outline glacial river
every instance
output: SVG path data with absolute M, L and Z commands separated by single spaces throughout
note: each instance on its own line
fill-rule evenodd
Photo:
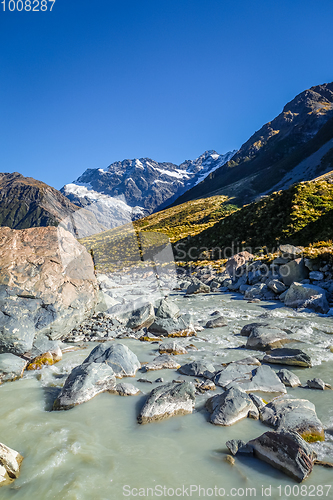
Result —
M 135 397 L 122 397 L 105 393 L 71 410 L 55 412 L 50 411 L 55 396 L 71 369 L 83 361 L 95 344 L 89 344 L 86 349 L 64 354 L 63 360 L 54 366 L 45 368 L 40 372 L 29 372 L 20 380 L 0 385 L 0 441 L 20 452 L 24 457 L 20 477 L 9 486 L 0 489 L 0 500 L 119 500 L 126 498 L 229 498 L 326 498 L 333 498 L 333 471 L 317 465 L 308 479 L 300 486 L 281 472 L 254 458 L 235 458 L 234 466 L 225 461 L 227 450 L 225 442 L 230 439 L 242 439 L 247 441 L 260 435 L 270 429 L 258 421 L 246 419 L 230 427 L 219 427 L 208 423 L 208 413 L 202 408 L 207 395 L 197 396 L 195 413 L 145 425 L 138 425 L 136 418 L 146 396 L 157 384 L 140 383 L 136 380 L 141 377 L 154 381 L 162 376 L 165 382 L 182 376 L 173 370 L 156 371 L 145 374 L 138 372 L 135 379 L 122 379 L 139 387 L 143 394 Z M 191 311 L 196 321 L 207 321 L 210 313 L 220 310 L 229 324 L 225 327 L 216 329 L 202 329 L 195 338 L 184 339 L 184 344 L 192 343 L 199 349 L 177 357 L 181 364 L 197 359 L 207 359 L 216 365 L 259 353 L 236 348 L 244 344 L 245 338 L 238 335 L 242 326 L 253 321 L 268 321 L 276 326 L 289 328 L 297 346 L 311 355 L 315 366 L 310 369 L 289 367 L 304 383 L 311 378 L 318 377 L 333 385 L 333 354 L 330 349 L 333 344 L 333 318 L 306 313 L 297 313 L 279 303 L 263 302 L 259 304 L 248 303 L 228 294 L 213 294 L 184 298 L 182 293 L 174 293 L 173 298 L 183 312 Z M 308 399 L 316 405 L 317 414 L 327 429 L 326 442 L 313 445 L 320 459 L 333 462 L 333 390 L 319 391 L 299 388 L 287 390 L 292 397 Z M 149 361 L 158 355 L 157 345 L 132 339 L 115 340 L 125 344 L 136 353 L 140 361 Z

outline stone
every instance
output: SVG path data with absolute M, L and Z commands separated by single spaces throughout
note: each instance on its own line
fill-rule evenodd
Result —
M 303 280 L 308 278 L 309 274 L 309 270 L 305 265 L 303 258 L 297 258 L 291 261 L 284 265 L 280 266 L 279 271 L 283 282 L 286 286 L 290 286 L 294 282 L 299 282 Z
M 225 460 L 226 462 L 231 464 L 232 465 L 236 464 L 235 463 L 235 459 L 230 455 L 227 455 L 225 458 Z
M 198 377 L 203 377 L 211 379 L 215 376 L 215 367 L 209 362 L 202 361 L 195 361 L 182 365 L 178 370 L 178 372 L 184 375 Z
M 198 392 L 203 393 L 207 391 L 214 390 L 216 390 L 216 386 L 215 386 L 214 382 L 208 379 L 206 379 L 198 383 L 197 381 L 195 384 L 195 386 Z
M 232 455 L 236 455 L 240 448 L 244 447 L 246 446 L 246 442 L 242 440 L 237 440 L 233 439 L 226 442 L 226 445 L 228 449 Z
M 5 227 L 0 227 L 0 352 L 11 352 L 18 355 L 31 351 L 35 339 L 46 335 L 52 339 L 65 338 L 78 325 L 93 313 L 100 303 L 99 287 L 94 272 L 93 262 L 90 254 L 69 232 L 60 227 L 43 227 L 15 230 Z
M 230 276 L 234 276 L 241 267 L 248 262 L 253 260 L 254 259 L 254 255 L 246 251 L 236 253 L 233 257 L 229 258 L 226 264 L 226 273 Z
M 136 331 L 146 327 L 147 328 L 154 322 L 155 316 L 153 304 L 147 303 L 142 305 L 133 311 L 131 315 L 128 319 L 126 325 L 127 328 L 130 328 Z
M 188 295 L 202 293 L 209 293 L 210 291 L 210 287 L 207 285 L 206 285 L 199 280 L 198 279 L 194 279 L 193 281 L 186 290 L 186 294 Z
M 292 372 L 286 369 L 281 369 L 281 370 L 277 372 L 277 375 L 285 386 L 292 387 L 297 387 L 301 385 L 300 379 Z
M 327 301 L 326 295 L 326 291 L 322 288 L 315 285 L 303 284 L 295 282 L 291 285 L 285 297 L 284 302 L 287 307 L 296 308 L 307 308 L 312 309 L 316 312 L 326 314 L 329 310 L 329 305 Z
M 211 414 L 210 418 L 210 422 L 215 425 L 230 426 L 243 419 L 249 417 L 259 419 L 259 412 L 252 400 L 246 393 L 237 387 L 233 387 L 222 394 L 218 394 L 207 400 L 205 406 Z
M 192 413 L 195 401 L 195 386 L 190 382 L 184 381 L 179 383 L 168 383 L 158 387 L 153 390 L 148 397 L 138 417 L 138 421 L 140 424 L 144 424 L 165 419 L 174 416 Z
M 176 335 L 183 332 L 187 332 L 194 331 L 192 323 L 192 319 L 190 315 L 185 314 L 175 319 L 169 318 L 156 318 L 155 320 L 149 328 L 149 332 L 158 335 L 163 336 L 167 336 Z
M 155 316 L 160 318 L 164 318 L 165 319 L 170 318 L 174 319 L 179 317 L 180 315 L 180 311 L 177 305 L 173 302 L 167 298 L 163 298 L 165 299 L 162 299 L 157 309 L 156 308 Z
M 251 333 L 248 338 L 246 346 L 247 349 L 252 349 L 265 351 L 276 348 L 281 347 L 285 344 L 291 341 L 288 336 L 285 332 L 277 328 L 273 327 L 257 326 L 253 328 Z
M 86 362 L 74 368 L 66 380 L 64 386 L 54 403 L 53 410 L 68 410 L 91 399 L 102 392 L 115 390 L 116 380 L 113 370 L 108 364 L 99 362 L 97 363 L 92 362 L 88 363 Z
M 294 259 L 298 256 L 302 254 L 302 249 L 299 248 L 289 244 L 285 244 L 287 245 L 280 245 L 279 248 L 280 253 L 281 251 L 282 257 L 282 258 L 287 259 Z
M 313 378 L 315 379 L 309 380 L 307 382 L 307 386 L 310 388 L 320 390 L 324 390 L 326 389 L 326 385 L 324 381 L 322 379 L 318 378 Z
M 253 372 L 253 374 L 250 380 L 246 380 L 243 382 L 236 382 L 239 386 L 242 389 L 246 392 L 262 392 L 284 394 L 287 392 L 284 385 L 273 370 L 267 366 L 263 365 L 256 368 Z M 235 384 L 235 382 L 231 382 L 226 388 L 228 389 L 231 384 Z
M 245 365 L 234 363 L 230 363 L 229 365 L 219 372 L 216 375 L 214 379 L 214 383 L 218 386 L 225 388 L 232 382 L 236 382 L 236 383 L 251 379 L 253 370 L 256 368 L 256 365 L 247 364 Z
M 187 351 L 184 346 L 180 343 L 176 341 L 168 341 L 161 343 L 159 347 L 159 353 L 162 354 L 169 354 L 178 355 L 187 354 Z
M 243 336 L 249 337 L 252 332 L 258 327 L 265 327 L 269 328 L 271 326 L 267 323 L 263 323 L 255 322 L 256 323 L 251 323 L 243 326 L 242 331 L 241 329 L 240 335 Z
M 264 297 L 268 290 L 267 284 L 263 283 L 257 283 L 245 291 L 244 298 L 252 300 L 253 299 L 260 299 Z
M 59 342 L 50 340 L 44 336 L 39 338 L 35 339 L 33 346 L 30 352 L 33 358 L 42 355 L 47 352 L 50 352 L 52 356 L 55 363 L 62 359 L 62 352 L 59 346 Z
M 227 322 L 225 320 L 222 315 L 220 316 L 214 317 L 213 319 L 208 321 L 205 326 L 205 328 L 217 328 L 227 326 Z
M 10 448 L 2 443 L 0 443 L 0 487 L 9 484 L 20 476 L 20 468 L 23 458 L 18 452 Z
M 158 370 L 165 369 L 176 369 L 180 368 L 181 365 L 176 361 L 174 357 L 168 354 L 162 354 L 154 359 L 153 361 L 148 363 L 143 366 L 143 369 L 145 372 Z
M 47 352 L 35 358 L 28 364 L 27 369 L 28 371 L 33 370 L 39 370 L 45 366 L 50 366 L 54 364 L 54 359 L 51 353 Z
M 275 278 L 267 283 L 268 288 L 269 288 L 276 294 L 280 294 L 284 292 L 287 288 L 285 284 Z
M 10 353 L 4 353 L 0 355 L 0 383 L 8 381 L 12 381 L 22 377 L 25 368 L 27 363 L 27 361 L 21 358 Z
M 106 342 L 99 345 L 92 350 L 89 356 L 85 359 L 84 363 L 105 363 L 113 369 L 116 378 L 129 377 L 134 377 L 137 371 L 141 366 L 141 365 L 136 355 L 125 345 L 118 343 L 116 344 L 112 342 Z
M 316 456 L 311 447 L 295 432 L 287 432 L 283 431 L 279 432 L 269 431 L 259 437 L 248 442 L 247 445 L 253 449 L 254 456 L 286 474 L 294 479 L 298 482 L 301 482 L 309 476 L 313 469 L 314 460 Z
M 279 349 L 274 349 L 265 355 L 263 359 L 263 363 L 271 363 L 276 364 L 297 366 L 306 367 L 312 367 L 312 362 L 310 356 L 306 354 L 306 353 L 299 349 L 281 348 L 277 348 Z
M 298 432 L 305 441 L 312 442 L 325 440 L 324 430 L 321 422 L 317 417 L 314 404 L 305 399 L 291 399 L 286 396 L 281 398 L 276 398 L 265 406 L 260 411 L 260 420 L 265 424 L 274 428 L 279 431 L 289 431 Z
M 316 271 L 311 271 L 309 274 L 310 281 L 311 280 L 316 281 L 320 281 L 324 280 L 324 274 L 322 272 Z
M 115 389 L 114 389 L 117 394 L 121 396 L 134 396 L 138 395 L 141 391 L 136 387 L 133 384 L 121 382 L 121 383 L 116 384 Z

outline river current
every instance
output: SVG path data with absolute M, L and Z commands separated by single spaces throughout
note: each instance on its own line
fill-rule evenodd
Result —
M 81 363 L 96 344 L 89 343 L 87 348 L 64 354 L 62 361 L 39 372 L 28 372 L 18 381 L 5 383 L 0 386 L 0 440 L 24 456 L 20 477 L 9 486 L 0 489 L 0 500 L 120 500 L 124 498 L 274 498 L 333 498 L 333 471 L 317 465 L 308 479 L 300 486 L 281 472 L 254 458 L 236 456 L 234 466 L 224 459 L 228 453 L 225 442 L 230 439 L 242 439 L 247 441 L 260 435 L 270 429 L 258 421 L 246 419 L 228 428 L 210 425 L 204 405 L 207 395 L 197 396 L 195 411 L 191 414 L 140 426 L 136 419 L 148 393 L 159 384 L 153 381 L 162 376 L 165 382 L 184 377 L 174 370 L 161 370 L 143 374 L 138 372 L 136 378 L 122 379 L 139 387 L 143 394 L 135 397 L 123 397 L 104 393 L 68 411 L 51 412 L 53 400 L 72 368 Z M 238 335 L 243 325 L 258 320 L 289 329 L 295 342 L 287 346 L 300 348 L 312 356 L 314 365 L 311 369 L 288 367 L 304 382 L 317 376 L 333 386 L 333 354 L 330 349 L 333 344 L 333 318 L 286 308 L 278 302 L 249 303 L 234 295 L 216 293 L 185 298 L 182 292 L 173 292 L 172 297 L 183 312 L 191 312 L 196 322 L 206 322 L 213 311 L 220 310 L 229 324 L 222 328 L 200 330 L 196 336 L 183 340 L 184 344 L 194 344 L 198 350 L 176 357 L 181 365 L 196 359 L 210 360 L 215 365 L 262 353 L 238 348 L 244 344 L 244 338 Z M 325 442 L 313 445 L 320 459 L 333 462 L 333 392 L 298 388 L 288 388 L 288 394 L 292 397 L 307 399 L 315 404 L 317 413 L 327 430 Z M 157 344 L 130 339 L 114 340 L 127 345 L 138 357 L 141 362 L 150 361 L 158 355 Z M 138 382 L 140 376 L 152 381 L 153 384 Z M 271 365 L 275 371 L 282 367 Z

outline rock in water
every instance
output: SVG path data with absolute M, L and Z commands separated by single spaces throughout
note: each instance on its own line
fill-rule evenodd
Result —
M 137 371 L 141 366 L 141 365 L 136 355 L 126 346 L 122 344 L 116 344 L 113 342 L 106 342 L 93 349 L 89 356 L 85 359 L 84 363 L 106 363 L 111 366 L 117 378 L 128 377 L 134 377 Z
M 265 366 L 260 366 L 255 369 L 250 380 L 240 381 L 233 381 L 225 388 L 229 388 L 236 383 L 242 389 L 247 393 L 252 392 L 262 392 L 284 394 L 287 392 L 284 385 L 273 370 L 269 367 L 264 365 Z
M 207 400 L 205 406 L 211 414 L 209 421 L 215 425 L 228 426 L 232 425 L 242 419 L 248 417 L 259 419 L 259 412 L 252 400 L 250 396 L 240 389 L 235 387 L 226 391 L 222 394 L 218 394 Z
M 284 302 L 287 307 L 296 308 L 307 308 L 312 309 L 316 312 L 326 314 L 329 310 L 329 305 L 327 301 L 326 294 L 325 290 L 317 286 L 309 284 L 303 284 L 295 282 L 296 283 L 292 283 L 284 298 Z
M 312 362 L 310 356 L 298 349 L 282 348 L 274 349 L 264 356 L 263 361 L 264 363 L 268 363 L 286 365 L 291 365 L 305 367 L 312 367 Z
M 136 387 L 132 384 L 126 383 L 121 382 L 116 385 L 115 390 L 120 396 L 133 396 L 138 395 L 141 391 Z
M 152 362 L 148 363 L 143 367 L 146 372 L 155 370 L 168 369 L 176 369 L 180 368 L 181 365 L 177 362 L 173 356 L 166 354 L 162 354 L 154 359 Z
M 6 485 L 10 483 L 18 477 L 20 472 L 20 466 L 23 460 L 23 458 L 19 453 L 12 449 L 1 443 L 0 444 L 0 487 Z
M 182 415 L 192 413 L 194 407 L 195 397 L 195 386 L 190 382 L 185 381 L 180 383 L 169 383 L 156 388 L 151 392 L 138 417 L 138 422 L 142 424 L 165 419 L 177 415 Z
M 260 420 L 264 423 L 274 428 L 279 431 L 289 431 L 298 432 L 306 442 L 325 441 L 324 429 L 321 422 L 317 417 L 314 404 L 306 400 L 300 399 L 290 399 L 286 397 L 273 400 L 260 410 Z
M 210 320 L 206 323 L 205 328 L 216 328 L 223 327 L 227 325 L 227 323 L 222 315 L 220 315 L 211 320 Z
M 12 381 L 22 377 L 24 370 L 26 366 L 27 362 L 21 358 L 10 353 L 6 353 L 4 354 L 0 354 L 0 383 L 8 381 Z
M 195 278 L 189 287 L 187 288 L 186 293 L 188 295 L 192 294 L 205 293 L 209 293 L 210 291 L 210 287 L 207 285 L 206 285 L 199 280 Z
M 215 367 L 211 363 L 202 361 L 194 361 L 190 363 L 182 365 L 178 370 L 181 374 L 189 376 L 202 377 L 212 379 L 215 374 Z
M 326 389 L 326 385 L 324 381 L 322 379 L 318 378 L 313 378 L 315 379 L 309 380 L 307 382 L 307 386 L 310 388 L 320 390 L 324 390 Z
M 277 371 L 277 375 L 284 384 L 286 386 L 293 387 L 297 387 L 301 385 L 300 379 L 292 372 L 286 369 L 283 369 L 278 372 Z
M 175 319 L 179 317 L 180 315 L 180 311 L 177 305 L 173 302 L 167 298 L 163 298 L 165 299 L 162 299 L 155 313 L 156 317 L 167 319 L 170 318 Z
M 145 327 L 147 328 L 153 323 L 155 319 L 154 308 L 151 303 L 147 303 L 136 309 L 132 313 L 125 326 L 132 329 L 136 331 L 141 329 Z
M 255 456 L 283 472 L 297 481 L 300 482 L 307 478 L 312 471 L 315 457 L 316 455 L 309 445 L 295 432 L 280 432 L 268 431 L 259 437 L 248 442 L 247 445 L 253 448 L 253 452 Z
M 114 391 L 116 386 L 116 380 L 112 367 L 105 363 L 84 363 L 74 368 L 66 380 L 63 388 L 54 403 L 53 410 L 67 410 L 72 408 L 75 406 L 88 401 L 98 394 L 107 391 Z
M 261 350 L 270 350 L 270 349 L 282 347 L 285 343 L 289 343 L 291 341 L 286 333 L 278 328 L 262 326 L 254 326 L 247 340 L 246 348 L 250 349 Z
M 0 352 L 11 352 L 15 354 L 23 354 L 31 350 L 35 337 L 46 335 L 53 339 L 66 338 L 70 331 L 88 317 L 97 306 L 100 298 L 98 286 L 91 257 L 84 247 L 65 229 L 53 227 L 43 227 L 20 230 L 13 230 L 6 227 L 0 227 Z
M 183 345 L 176 341 L 171 341 L 169 342 L 164 342 L 160 344 L 159 348 L 159 352 L 160 354 L 164 354 L 164 353 L 176 355 L 187 354 L 187 351 Z

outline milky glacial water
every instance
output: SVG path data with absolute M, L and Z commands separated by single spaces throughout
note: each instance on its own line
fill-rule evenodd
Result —
M 24 457 L 20 477 L 12 485 L 0 488 L 0 499 L 35 500 L 105 500 L 129 498 L 222 498 L 245 498 L 249 497 L 264 498 L 270 493 L 269 498 L 333 498 L 333 471 L 316 465 L 312 474 L 303 484 L 303 488 L 284 474 L 257 459 L 248 457 L 236 458 L 234 466 L 224 461 L 228 451 L 224 443 L 230 439 L 253 439 L 270 429 L 258 421 L 246 419 L 230 427 L 217 427 L 207 422 L 208 415 L 203 406 L 206 398 L 217 392 L 197 396 L 195 413 L 145 425 L 138 425 L 136 417 L 149 392 L 159 384 L 139 383 L 138 378 L 154 381 L 161 376 L 165 382 L 178 378 L 186 378 L 172 369 L 145 373 L 138 372 L 136 378 L 122 379 L 139 387 L 143 394 L 135 397 L 122 397 L 105 393 L 68 411 L 51 412 L 52 403 L 72 368 L 83 361 L 94 345 L 89 343 L 86 349 L 64 354 L 63 360 L 54 366 L 44 368 L 40 373 L 27 373 L 23 379 L 0 385 L 0 441 L 20 452 Z M 310 369 L 288 367 L 305 383 L 309 378 L 319 377 L 333 385 L 333 355 L 329 348 L 333 343 L 333 318 L 306 313 L 298 313 L 277 303 L 250 304 L 229 294 L 212 294 L 185 298 L 180 292 L 172 295 L 182 311 L 191 311 L 196 322 L 205 323 L 213 311 L 220 310 L 229 324 L 224 328 L 200 330 L 197 336 L 183 340 L 184 344 L 192 343 L 199 349 L 177 357 L 181 364 L 196 359 L 206 359 L 217 365 L 252 355 L 263 356 L 260 352 L 248 351 L 241 347 L 246 339 L 238 335 L 242 326 L 253 321 L 267 321 L 280 327 L 288 328 L 296 346 L 308 352 L 314 360 L 315 366 Z M 320 459 L 333 462 L 333 436 L 328 430 L 333 428 L 333 391 L 320 391 L 298 388 L 288 388 L 289 396 L 311 400 L 316 406 L 317 414 L 327 429 L 326 442 L 313 445 Z M 140 361 L 150 361 L 157 355 L 158 344 L 147 343 L 132 339 L 123 339 L 114 341 L 123 343 L 136 353 Z M 282 367 L 272 366 L 276 371 Z M 262 487 L 267 494 L 262 496 Z

